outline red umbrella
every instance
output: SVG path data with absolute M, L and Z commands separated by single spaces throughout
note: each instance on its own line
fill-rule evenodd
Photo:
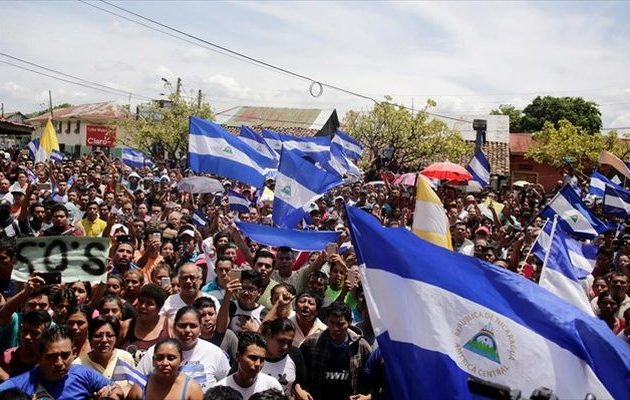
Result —
M 432 178 L 443 180 L 448 180 L 467 181 L 472 179 L 472 175 L 463 167 L 457 164 L 449 162 L 439 162 L 431 165 L 426 168 L 420 172 L 423 175 Z
M 414 173 L 406 173 L 399 176 L 394 180 L 394 184 L 401 185 L 411 186 L 415 185 L 416 178 L 417 172 L 412 172 Z

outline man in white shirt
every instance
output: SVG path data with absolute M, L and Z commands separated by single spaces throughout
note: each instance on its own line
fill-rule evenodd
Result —
M 181 291 L 177 294 L 171 295 L 167 298 L 163 306 L 160 311 L 160 315 L 165 315 L 172 323 L 179 308 L 186 306 L 191 306 L 198 297 L 208 297 L 212 299 L 216 306 L 217 311 L 221 306 L 216 298 L 199 290 L 202 282 L 202 273 L 201 268 L 193 263 L 187 263 L 181 266 L 178 274 Z
M 266 374 L 260 372 L 264 364 L 266 353 L 266 342 L 261 334 L 253 332 L 242 332 L 239 338 L 238 351 L 236 357 L 238 368 L 237 372 L 219 381 L 216 386 L 227 386 L 232 388 L 239 392 L 243 397 L 243 399 L 248 399 L 253 395 L 269 389 L 275 389 L 282 392 L 282 387 L 278 380 Z

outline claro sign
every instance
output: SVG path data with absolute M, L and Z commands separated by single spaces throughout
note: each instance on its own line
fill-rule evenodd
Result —
M 116 135 L 116 128 L 112 128 L 107 126 L 101 125 L 86 125 L 86 143 L 88 146 L 111 147 L 115 147 Z

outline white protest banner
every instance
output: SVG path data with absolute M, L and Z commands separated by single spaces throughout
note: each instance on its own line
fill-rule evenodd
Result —
M 105 282 L 107 273 L 107 262 L 109 242 L 107 238 L 99 238 L 64 236 L 53 236 L 49 237 L 39 237 L 21 238 L 16 240 L 16 264 L 14 268 L 12 278 L 18 281 L 25 282 L 33 272 L 61 272 L 62 282 L 67 283 L 78 281 L 87 281 L 91 282 L 98 281 Z

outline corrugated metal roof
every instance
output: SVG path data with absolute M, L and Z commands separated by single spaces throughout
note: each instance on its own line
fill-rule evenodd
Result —
M 514 154 L 518 154 L 518 155 L 526 153 L 533 141 L 532 134 L 528 133 L 510 133 L 510 153 Z
M 261 107 L 242 106 L 227 110 L 216 115 L 216 122 L 227 127 L 238 127 L 245 125 L 255 128 L 263 128 L 282 131 L 301 136 L 312 136 L 323 127 L 333 113 L 334 109 L 311 109 L 289 108 Z
M 86 104 L 62 108 L 56 109 L 53 112 L 54 116 L 53 120 L 78 119 L 95 121 L 102 120 L 109 120 L 122 119 L 127 117 L 130 115 L 126 108 L 118 104 L 111 102 L 98 103 Z M 46 114 L 27 120 L 32 123 L 45 123 L 50 116 L 49 113 L 44 113 Z

